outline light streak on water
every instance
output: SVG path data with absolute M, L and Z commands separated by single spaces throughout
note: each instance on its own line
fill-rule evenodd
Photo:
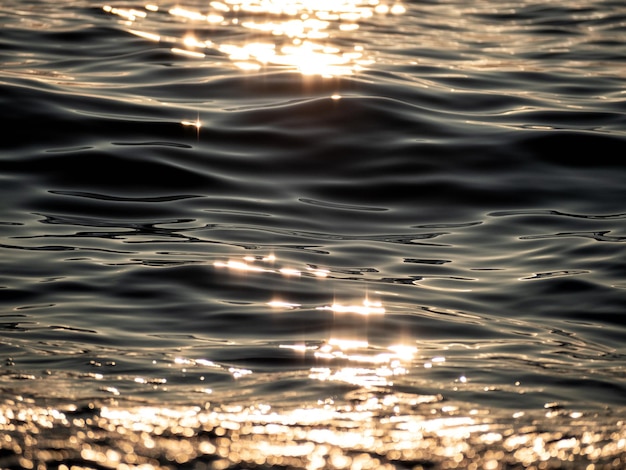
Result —
M 359 23 L 374 16 L 401 15 L 407 11 L 400 2 L 387 3 L 376 0 L 311 1 L 249 0 L 243 1 L 230 0 L 223 2 L 210 2 L 205 10 L 199 10 L 179 5 L 165 10 L 151 3 L 140 10 L 106 5 L 102 7 L 105 12 L 118 17 L 131 33 L 146 39 L 158 42 L 164 41 L 172 44 L 171 51 L 175 54 L 198 60 L 220 53 L 226 55 L 233 65 L 243 70 L 253 71 L 269 65 L 295 70 L 304 75 L 336 76 L 352 74 L 372 64 L 374 60 L 358 39 Z M 205 30 L 211 26 L 226 26 L 239 30 L 243 33 L 243 39 L 216 41 L 205 39 L 190 36 L 165 38 L 162 32 L 151 30 L 153 15 L 167 15 L 173 20 L 187 22 L 196 30 Z M 256 39 L 260 33 L 262 41 Z

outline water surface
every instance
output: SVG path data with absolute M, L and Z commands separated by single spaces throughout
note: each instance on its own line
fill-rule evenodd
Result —
M 626 13 L 620 1 L 580 1 L 563 6 L 531 1 L 511 2 L 244 1 L 127 3 L 8 1 L 0 7 L 0 126 L 0 259 L 0 419 L 2 468 L 390 468 L 595 468 L 626 467 L 626 363 L 625 335 L 626 147 Z

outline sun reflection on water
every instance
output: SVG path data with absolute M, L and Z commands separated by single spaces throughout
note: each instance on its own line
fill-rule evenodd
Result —
M 325 359 L 331 361 L 338 360 L 342 362 L 348 361 L 349 365 L 336 368 L 330 367 L 317 367 L 311 368 L 309 377 L 314 380 L 343 382 L 367 388 L 391 386 L 393 377 L 407 374 L 410 362 L 418 349 L 410 346 L 400 345 L 391 346 L 384 352 L 372 351 L 367 341 L 332 338 L 315 352 L 314 356 L 319 359 Z
M 171 407 L 90 403 L 81 409 L 73 405 L 39 406 L 25 400 L 0 403 L 0 451 L 3 468 L 69 469 L 74 468 L 164 469 L 174 467 L 215 469 L 273 467 L 300 469 L 361 469 L 434 468 L 503 470 L 508 468 L 543 469 L 622 469 L 626 463 L 626 431 L 621 421 L 604 417 L 557 417 L 540 423 L 532 419 L 511 420 L 495 415 L 484 418 L 453 406 L 442 407 L 441 396 L 362 392 L 354 395 L 349 404 L 337 404 L 331 398 L 317 404 L 285 409 L 275 408 L 267 404 Z
M 320 268 L 314 266 L 308 265 L 303 269 L 293 267 L 285 266 L 278 268 L 275 267 L 276 258 L 273 254 L 268 256 L 245 256 L 241 260 L 231 259 L 224 261 L 217 261 L 213 263 L 214 267 L 219 268 L 227 268 L 231 270 L 243 272 L 252 272 L 281 274 L 286 277 L 299 277 L 304 275 L 313 276 L 319 278 L 326 278 L 330 272 L 326 269 Z M 274 306 L 279 306 L 280 302 L 276 301 Z
M 312 367 L 309 372 L 309 378 L 314 380 L 342 382 L 367 388 L 389 386 L 393 385 L 393 377 L 407 374 L 417 350 L 416 346 L 403 344 L 394 344 L 383 350 L 378 347 L 372 347 L 366 339 L 338 337 L 332 337 L 320 345 L 315 346 L 282 344 L 280 348 L 288 348 L 301 353 L 312 353 L 313 358 L 324 362 L 323 367 Z M 218 261 L 213 264 L 215 268 L 225 268 L 243 273 L 259 273 L 263 275 L 280 275 L 288 277 L 307 275 L 312 278 L 326 278 L 330 271 L 309 265 L 305 270 L 292 267 L 281 267 L 275 255 L 265 256 L 245 256 L 242 261 L 236 260 Z M 300 303 L 287 301 L 275 298 L 266 304 L 273 309 L 292 310 L 306 308 L 310 311 L 331 312 L 335 315 L 348 317 L 352 315 L 377 317 L 384 315 L 386 311 L 381 302 L 372 300 L 366 295 L 359 304 L 355 302 L 343 303 L 336 301 L 330 304 L 322 305 L 304 306 Z
M 221 53 L 227 56 L 234 65 L 243 70 L 257 70 L 266 65 L 279 66 L 298 71 L 304 75 L 334 76 L 351 74 L 373 63 L 372 55 L 368 54 L 362 44 L 357 44 L 356 32 L 359 28 L 359 23 L 376 15 L 400 15 L 405 13 L 405 7 L 399 2 L 388 3 L 378 0 L 311 1 L 307 0 L 228 0 L 209 2 L 206 12 L 177 5 L 169 9 L 150 4 L 142 9 L 114 7 L 110 5 L 102 6 L 105 12 L 117 16 L 130 33 L 152 41 L 171 43 L 171 52 L 191 58 L 201 59 Z M 152 17 L 162 18 L 164 14 L 174 20 L 186 23 L 197 32 L 186 32 L 178 37 L 165 37 L 163 33 L 152 29 L 159 28 L 159 22 L 152 22 Z M 216 40 L 212 28 L 229 28 L 233 32 L 231 39 Z M 168 24 L 164 18 L 160 24 Z

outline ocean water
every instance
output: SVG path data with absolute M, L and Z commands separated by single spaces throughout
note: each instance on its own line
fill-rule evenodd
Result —
M 626 7 L 622 0 L 536 1 L 237 0 L 177 2 L 2 0 L 0 12 L 0 467 L 10 469 L 129 468 L 438 469 L 626 469 Z

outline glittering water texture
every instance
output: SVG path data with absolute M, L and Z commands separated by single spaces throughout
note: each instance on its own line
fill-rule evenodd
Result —
M 473 469 L 620 469 L 626 467 L 626 360 L 625 338 L 626 144 L 626 15 L 622 1 L 579 1 L 557 6 L 538 2 L 228 0 L 139 3 L 21 1 L 7 0 L 0 7 L 0 426 L 0 468 L 132 468 Z

